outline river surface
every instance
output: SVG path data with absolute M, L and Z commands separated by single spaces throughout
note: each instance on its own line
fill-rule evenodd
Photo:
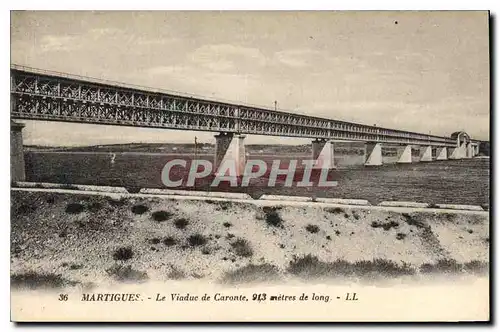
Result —
M 481 158 L 402 164 L 394 164 L 395 157 L 384 157 L 384 165 L 375 167 L 364 167 L 362 155 L 335 155 L 335 161 L 338 169 L 334 171 L 334 178 L 339 185 L 330 188 L 308 187 L 268 187 L 263 180 L 247 188 L 230 188 L 229 191 L 249 192 L 254 198 L 266 194 L 360 199 L 367 199 L 373 204 L 386 200 L 413 201 L 430 203 L 467 204 L 489 204 L 490 162 L 488 158 Z M 193 155 L 132 152 L 111 153 L 103 152 L 32 152 L 25 152 L 27 181 L 120 186 L 142 188 L 166 188 L 161 179 L 162 168 L 170 159 L 192 159 Z M 291 156 L 249 155 L 246 159 L 261 159 L 270 165 L 275 158 L 286 164 L 291 159 L 301 160 L 310 157 L 303 155 Z M 211 160 L 213 155 L 198 155 L 197 158 Z M 199 185 L 196 190 L 214 190 L 206 186 Z

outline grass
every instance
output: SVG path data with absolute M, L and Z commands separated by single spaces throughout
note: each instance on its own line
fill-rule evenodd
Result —
M 175 280 L 179 280 L 184 279 L 186 278 L 186 274 L 182 271 L 175 267 L 176 266 L 171 265 L 171 269 L 167 275 L 168 279 Z
M 317 233 L 321 230 L 320 229 L 317 225 L 309 224 L 304 228 L 310 233 Z
M 132 213 L 136 214 L 137 215 L 141 215 L 147 212 L 150 209 L 147 206 L 140 204 L 136 205 L 134 205 L 131 209 Z
M 232 206 L 232 202 L 226 201 L 220 201 L 218 202 L 219 208 L 218 206 L 217 210 L 226 210 Z
M 232 247 L 236 255 L 242 257 L 251 257 L 253 254 L 253 250 L 250 245 L 250 244 L 247 240 L 240 238 L 237 239 L 237 240 L 232 243 L 231 244 L 231 248 Z
M 140 271 L 133 269 L 131 265 L 124 266 L 119 264 L 115 264 L 107 269 L 106 273 L 113 278 L 118 281 L 125 282 L 142 282 L 148 279 L 148 276 L 146 272 Z
M 178 229 L 182 229 L 182 230 L 186 228 L 189 223 L 189 221 L 185 218 L 179 218 L 174 221 L 175 228 L 176 227 Z
M 489 272 L 489 265 L 487 262 L 483 262 L 475 260 L 468 262 L 462 264 L 453 259 L 441 259 L 434 263 L 425 263 L 420 266 L 420 272 L 426 274 L 452 274 L 465 273 L 480 274 L 484 274 Z
M 190 236 L 189 235 L 188 242 L 191 247 L 195 247 L 205 245 L 207 242 L 207 240 L 203 235 L 199 234 L 194 234 Z
M 227 284 L 259 283 L 274 281 L 281 279 L 281 275 L 279 269 L 275 266 L 268 263 L 258 264 L 259 265 L 252 264 L 239 268 L 233 271 L 226 272 L 221 279 L 221 282 Z
M 78 203 L 68 203 L 66 207 L 65 212 L 71 214 L 78 214 L 83 212 L 84 211 L 84 207 L 82 204 Z
M 152 217 L 155 221 L 160 222 L 165 221 L 169 219 L 173 216 L 173 214 L 167 211 L 156 211 L 152 213 Z
M 375 259 L 371 261 L 363 260 L 352 263 L 344 260 L 337 260 L 333 262 L 324 262 L 320 260 L 315 256 L 309 254 L 302 257 L 295 257 L 289 264 L 287 271 L 293 275 L 303 279 L 310 279 L 334 277 L 359 277 L 364 278 L 376 276 L 389 277 L 397 277 L 405 275 L 413 275 L 416 271 L 407 264 L 399 265 L 392 261 L 384 259 Z
M 16 288 L 39 289 L 57 289 L 78 284 L 78 282 L 73 281 L 63 278 L 60 274 L 44 273 L 30 272 L 19 274 L 12 274 L 10 278 L 11 287 Z
M 133 251 L 131 247 L 119 247 L 113 254 L 113 258 L 114 260 L 118 260 L 125 261 L 131 259 L 133 256 Z

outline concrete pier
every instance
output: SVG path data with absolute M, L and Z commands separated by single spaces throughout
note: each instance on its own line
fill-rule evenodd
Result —
M 420 160 L 418 161 L 432 161 L 432 146 L 421 146 L 420 149 Z
M 378 166 L 382 165 L 382 150 L 381 143 L 379 143 L 367 142 L 365 146 L 365 166 Z
M 407 146 L 402 146 L 398 147 L 397 152 L 397 154 L 398 158 L 397 163 L 411 163 L 412 161 L 412 146 L 410 145 L 405 145 Z
M 312 143 L 312 160 L 316 160 L 313 168 L 318 169 L 323 168 L 332 169 L 336 169 L 334 158 L 334 143 L 330 141 L 322 140 L 314 140 Z
M 23 143 L 23 138 L 22 131 L 25 126 L 24 124 L 11 121 L 10 132 L 10 147 L 11 181 L 26 181 L 25 169 L 25 165 Z
M 448 158 L 448 156 L 447 147 L 437 147 L 436 152 L 436 160 L 447 160 Z
M 216 172 L 221 164 L 227 160 L 231 160 L 235 162 L 237 176 L 243 175 L 244 170 L 246 161 L 246 157 L 244 141 L 245 136 L 241 135 L 237 135 L 221 133 L 222 134 L 215 135 L 216 141 L 213 171 Z

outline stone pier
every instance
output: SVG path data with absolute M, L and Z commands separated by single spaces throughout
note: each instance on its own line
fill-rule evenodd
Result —
M 420 149 L 420 160 L 418 161 L 432 161 L 432 146 L 421 146 Z
M 26 181 L 25 168 L 24 154 L 23 143 L 23 138 L 22 131 L 25 126 L 24 124 L 11 121 L 10 130 L 10 153 L 11 175 L 11 181 Z
M 321 168 L 334 169 L 336 168 L 334 158 L 334 146 L 333 142 L 324 140 L 317 139 L 312 142 L 312 160 L 315 160 L 315 163 L 313 167 L 318 169 Z
M 382 165 L 382 148 L 381 143 L 367 142 L 365 145 L 365 166 L 378 166 Z
M 245 168 L 246 159 L 246 155 L 244 141 L 245 136 L 241 135 L 234 135 L 231 133 L 219 133 L 221 134 L 215 135 L 216 141 L 213 171 L 216 172 L 222 163 L 227 160 L 231 160 L 235 162 L 237 176 L 242 176 Z
M 399 146 L 397 149 L 397 156 L 398 158 L 397 163 L 411 163 L 412 161 L 412 147 L 411 145 L 408 145 L 404 146 Z

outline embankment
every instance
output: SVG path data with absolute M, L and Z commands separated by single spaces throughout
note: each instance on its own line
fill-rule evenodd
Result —
M 294 278 L 306 280 L 392 278 L 396 277 L 415 278 L 435 273 L 460 274 L 487 274 L 489 254 L 489 217 L 487 211 L 466 211 L 422 208 L 418 207 L 362 206 L 309 202 L 181 197 L 158 195 L 82 192 L 67 190 L 33 189 L 11 189 L 11 279 L 14 287 L 55 287 L 79 284 L 109 284 L 115 282 L 161 281 L 175 279 L 199 279 L 232 283 L 279 280 Z

